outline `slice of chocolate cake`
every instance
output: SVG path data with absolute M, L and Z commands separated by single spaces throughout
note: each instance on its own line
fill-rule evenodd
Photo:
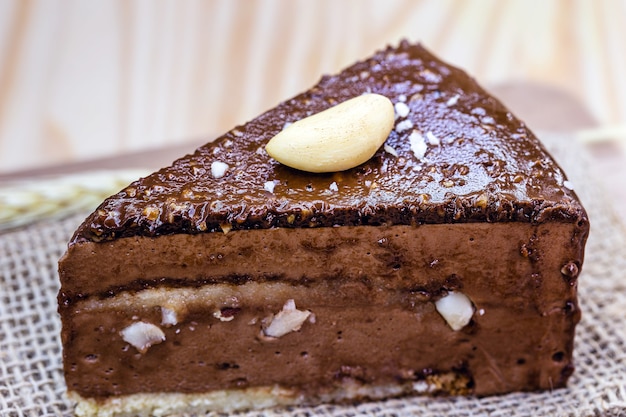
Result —
M 587 216 L 561 169 L 522 122 L 460 70 L 443 63 L 420 46 L 402 42 L 321 81 L 311 89 L 287 101 L 107 199 L 78 228 L 60 265 L 59 310 L 63 325 L 64 368 L 69 395 L 78 402 L 77 415 L 167 414 L 376 399 L 415 394 L 485 395 L 562 388 L 573 370 L 572 353 L 575 326 L 580 317 L 576 289 L 589 227 Z M 353 168 L 335 172 L 311 173 L 286 166 L 268 155 L 265 145 L 281 131 L 299 126 L 289 134 L 288 142 L 303 136 L 301 120 L 348 100 L 372 93 L 388 98 L 393 103 L 389 133 L 371 158 Z M 319 157 L 341 140 L 355 120 L 337 111 L 329 139 L 314 151 Z M 338 145 L 351 156 L 358 142 Z M 380 125 L 365 112 L 366 130 Z

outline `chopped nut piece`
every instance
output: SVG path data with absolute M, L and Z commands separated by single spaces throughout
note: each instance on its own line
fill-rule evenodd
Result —
M 450 188 L 454 186 L 455 185 L 453 180 L 449 179 L 446 179 L 441 182 L 441 185 L 446 188 Z
M 120 333 L 124 341 L 135 347 L 139 352 L 143 354 L 153 345 L 165 341 L 165 335 L 160 328 L 153 324 L 140 321 L 134 323 L 123 329 Z
M 404 120 L 403 120 L 396 125 L 395 130 L 399 133 L 413 128 L 413 124 L 411 120 L 407 119 L 406 119 Z
M 154 221 L 159 218 L 160 210 L 156 207 L 152 206 L 148 206 L 146 207 L 145 207 L 142 213 L 144 217 L 145 217 L 149 220 Z
M 293 299 L 289 299 L 284 305 L 281 311 L 271 318 L 270 324 L 263 330 L 263 334 L 268 337 L 275 338 L 281 337 L 290 332 L 298 331 L 307 319 L 311 315 L 311 311 L 305 311 L 297 310 Z
M 207 172 L 206 171 L 204 168 L 200 167 L 193 166 L 192 169 L 192 173 L 194 176 L 203 175 Z
M 427 150 L 427 146 L 423 137 L 417 130 L 413 130 L 413 131 L 409 137 L 410 145 L 412 151 L 418 160 L 422 160 L 424 158 L 426 150 Z
M 170 309 L 166 307 L 161 307 L 161 311 L 162 315 L 161 324 L 165 326 L 170 326 L 178 324 L 178 319 L 177 312 L 174 310 Z
M 456 105 L 460 97 L 460 95 L 456 94 L 447 101 L 446 104 L 448 107 Z
M 275 182 L 273 181 L 268 181 L 264 183 L 264 189 L 269 192 L 272 193 L 274 192 L 275 186 Z
M 399 101 L 401 102 L 397 102 L 394 106 L 396 115 L 400 118 L 404 118 L 408 116 L 410 109 L 406 103 Z
M 445 296 L 435 302 L 436 309 L 454 331 L 458 331 L 467 325 L 470 321 L 474 312 L 474 308 L 469 298 L 461 292 L 455 292 L 451 291 Z
M 228 234 L 232 229 L 232 225 L 228 223 L 222 223 L 224 224 L 220 224 L 220 228 L 221 228 L 223 233 L 226 234 Z
M 429 144 L 434 145 L 438 145 L 440 144 L 440 140 L 430 131 L 429 130 L 426 134 L 426 138 L 428 139 Z
M 475 201 L 475 205 L 480 208 L 485 209 L 487 206 L 489 202 L 488 196 L 485 194 L 483 193 L 479 195 Z
M 229 166 L 225 163 L 218 161 L 213 161 L 211 165 L 211 173 L 214 178 L 219 179 L 217 178 L 222 178 L 226 173 L 229 168 Z
M 398 157 L 398 153 L 397 152 L 394 148 L 389 145 L 385 144 L 384 146 L 384 150 L 391 155 L 395 157 Z

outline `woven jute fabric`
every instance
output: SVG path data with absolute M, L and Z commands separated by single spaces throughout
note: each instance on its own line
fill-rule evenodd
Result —
M 439 398 L 417 397 L 365 403 L 359 405 L 325 406 L 238 414 L 249 416 L 358 416 L 362 415 L 397 416 L 403 415 L 440 416 L 626 416 L 626 235 L 609 208 L 600 182 L 594 179 L 585 168 L 588 163 L 583 152 L 566 136 L 546 135 L 544 141 L 549 149 L 565 169 L 590 216 L 591 228 L 583 271 L 579 279 L 579 298 L 583 316 L 577 330 L 575 345 L 575 371 L 567 388 L 537 393 L 521 393 L 485 398 Z M 64 219 L 35 223 L 24 228 L 0 235 L 0 412 L 3 416 L 72 416 L 72 404 L 66 399 L 61 360 L 60 329 L 56 297 L 58 289 L 57 262 L 65 250 L 67 241 L 86 213 Z

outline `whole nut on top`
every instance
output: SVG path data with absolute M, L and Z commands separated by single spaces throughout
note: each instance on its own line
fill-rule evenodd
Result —
M 267 153 L 280 163 L 300 170 L 317 173 L 343 171 L 357 166 L 369 160 L 386 140 L 394 126 L 394 106 L 388 98 L 377 94 L 365 94 L 348 100 L 321 112 L 295 122 L 283 130 L 270 140 L 266 146 Z

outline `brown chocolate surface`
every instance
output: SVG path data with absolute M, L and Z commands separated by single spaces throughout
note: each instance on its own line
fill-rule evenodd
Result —
M 542 222 L 550 220 L 587 223 L 586 215 L 572 191 L 563 186 L 566 177 L 532 133 L 497 100 L 489 95 L 462 71 L 440 61 L 421 46 L 403 42 L 399 47 L 386 49 L 334 76 L 324 76 L 316 86 L 245 124 L 236 128 L 164 169 L 136 182 L 104 202 L 85 222 L 75 234 L 73 241 L 102 241 L 124 236 L 155 236 L 165 234 L 279 227 L 309 227 L 343 225 L 411 224 L 486 221 Z M 332 174 L 309 174 L 280 165 L 266 154 L 263 146 L 288 123 L 301 119 L 350 98 L 368 92 L 386 95 L 394 104 L 404 102 L 410 111 L 406 117 L 399 117 L 386 143 L 396 151 L 397 157 L 381 148 L 371 160 L 351 170 Z M 409 138 L 413 131 L 436 141 L 429 143 L 421 161 L 411 150 Z M 210 165 L 217 160 L 229 166 L 224 178 L 212 178 Z M 274 182 L 274 192 L 265 191 L 265 182 Z M 339 190 L 331 190 L 333 181 Z

